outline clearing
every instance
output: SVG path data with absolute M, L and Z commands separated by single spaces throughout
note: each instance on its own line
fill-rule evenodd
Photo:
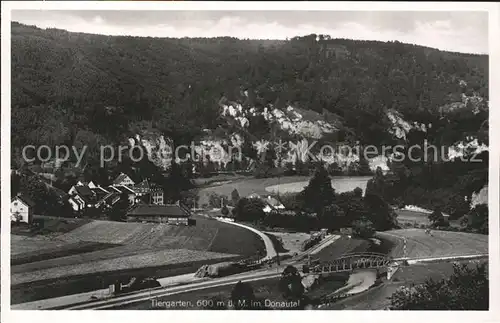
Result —
M 244 228 L 206 218 L 196 217 L 196 226 L 173 226 L 162 224 L 125 223 L 108 221 L 92 221 L 72 231 L 48 238 L 41 236 L 29 237 L 12 235 L 13 262 L 17 264 L 12 267 L 12 284 L 61 276 L 61 271 L 53 268 L 65 267 L 69 275 L 74 275 L 113 269 L 120 270 L 125 268 L 126 264 L 134 268 L 140 265 L 146 267 L 216 258 L 237 257 L 252 257 L 264 252 L 264 243 L 258 235 Z M 191 254 L 190 251 L 197 251 L 208 256 L 202 258 L 196 253 Z M 103 266 L 103 261 L 110 262 L 109 266 Z M 134 259 L 141 260 L 136 263 Z M 153 261 L 148 259 L 158 259 Z
M 254 193 L 263 195 L 275 192 L 279 189 L 279 193 L 294 192 L 302 190 L 308 183 L 310 176 L 283 176 L 285 177 L 264 178 L 260 179 L 250 178 L 237 179 L 229 182 L 221 182 L 220 185 L 212 185 L 208 187 L 203 187 L 198 189 L 199 205 L 208 204 L 210 194 L 215 193 L 221 195 L 231 196 L 231 192 L 236 189 L 241 197 L 245 197 Z M 371 177 L 361 177 L 333 177 L 332 181 L 332 185 L 337 192 L 350 191 L 357 187 L 364 189 L 366 188 L 366 184 Z
M 381 238 L 389 241 L 395 245 L 390 254 L 393 257 L 404 257 L 403 246 L 403 239 L 407 238 L 407 247 L 406 256 L 412 258 L 436 257 L 440 257 L 464 255 L 471 255 L 488 253 L 488 236 L 486 235 L 467 233 L 462 232 L 442 231 L 432 230 L 430 235 L 425 233 L 424 229 L 404 229 L 400 230 L 394 230 L 386 232 L 380 232 L 376 234 Z
M 217 259 L 234 258 L 236 255 L 209 252 L 205 251 L 196 251 L 184 249 L 177 249 L 173 250 L 167 250 L 143 253 L 122 257 L 110 259 L 93 260 L 71 265 L 60 265 L 52 267 L 48 270 L 42 270 L 24 271 L 20 273 L 13 272 L 11 278 L 12 285 L 35 281 L 53 279 L 61 277 L 89 274 L 100 272 L 118 271 L 128 269 L 134 269 L 147 267 L 151 267 L 201 261 L 202 260 Z
M 405 226 L 415 226 L 415 225 L 428 227 L 432 224 L 428 218 L 429 214 L 423 212 L 417 211 L 400 209 L 395 211 L 397 215 L 397 219 L 399 224 L 404 227 Z M 460 220 L 451 220 L 449 222 L 451 226 L 460 228 Z
M 373 177 L 369 176 L 362 176 L 350 177 L 333 177 L 331 182 L 333 187 L 338 193 L 342 192 L 351 191 L 358 187 L 364 191 L 366 190 L 367 182 Z M 293 193 L 297 193 L 303 190 L 308 184 L 308 180 L 304 181 L 289 183 L 285 183 L 266 187 L 265 190 L 269 192 L 276 192 L 278 191 L 283 193 L 288 192 Z

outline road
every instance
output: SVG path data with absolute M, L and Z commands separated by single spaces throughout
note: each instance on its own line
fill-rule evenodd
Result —
M 252 227 L 239 223 L 221 220 L 217 219 L 219 221 L 244 228 L 253 232 L 261 237 L 261 238 L 264 242 L 266 250 L 266 256 L 261 260 L 272 259 L 277 256 L 277 253 L 271 240 L 267 235 L 260 231 Z

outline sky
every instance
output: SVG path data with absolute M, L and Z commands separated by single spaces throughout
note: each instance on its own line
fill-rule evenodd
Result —
M 158 11 L 103 10 L 99 11 L 84 10 L 74 11 L 66 11 L 12 10 L 12 20 L 42 28 L 58 28 L 70 31 L 109 35 L 121 35 L 163 37 L 205 37 L 228 36 L 255 39 L 283 39 L 315 33 L 329 35 L 333 38 L 343 38 L 365 40 L 398 41 L 458 52 L 488 54 L 488 12 L 442 11 L 429 12 L 419 11 Z

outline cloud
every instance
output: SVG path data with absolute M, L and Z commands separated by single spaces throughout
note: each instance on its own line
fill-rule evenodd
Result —
M 177 12 L 123 12 L 119 11 L 105 12 L 72 12 L 50 11 L 43 15 L 26 12 L 13 14 L 13 20 L 43 28 L 53 27 L 70 31 L 109 35 L 149 36 L 154 37 L 205 37 L 226 36 L 255 39 L 284 39 L 313 33 L 330 35 L 334 38 L 343 38 L 363 40 L 398 41 L 453 51 L 472 53 L 488 53 L 487 14 L 461 12 L 457 13 L 390 12 L 266 12 L 260 16 L 258 12 L 183 12 L 172 15 Z M 137 19 L 133 19 L 134 14 Z

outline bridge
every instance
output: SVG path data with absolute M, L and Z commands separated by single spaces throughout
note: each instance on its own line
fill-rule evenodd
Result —
M 390 279 L 400 266 L 404 265 L 406 259 L 398 259 L 390 257 L 384 254 L 376 253 L 349 253 L 351 254 L 346 254 L 332 261 L 321 263 L 309 260 L 307 272 L 311 274 L 317 274 L 345 272 L 350 272 L 357 269 L 387 269 L 387 278 Z

